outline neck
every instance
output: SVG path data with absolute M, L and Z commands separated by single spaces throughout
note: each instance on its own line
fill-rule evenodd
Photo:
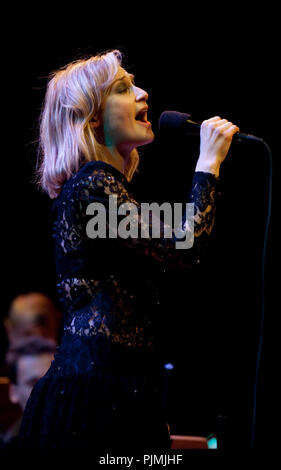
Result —
M 113 148 L 103 145 L 102 144 L 100 149 L 103 161 L 113 166 L 119 171 L 123 174 L 125 174 L 125 170 L 127 166 L 129 159 L 131 151 L 125 151 L 121 153 L 116 147 L 111 147 Z

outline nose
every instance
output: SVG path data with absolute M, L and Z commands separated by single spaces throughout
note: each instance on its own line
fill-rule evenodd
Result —
M 136 98 L 136 101 L 140 101 L 144 100 L 147 101 L 148 99 L 148 93 L 144 90 L 138 87 L 134 86 L 134 90 Z

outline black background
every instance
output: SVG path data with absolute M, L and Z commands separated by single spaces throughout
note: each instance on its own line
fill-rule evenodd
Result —
M 240 127 L 241 132 L 257 135 L 268 143 L 273 152 L 274 178 L 278 175 L 273 127 L 277 93 L 275 85 L 274 34 L 263 34 L 263 27 L 269 20 L 262 15 L 254 20 L 250 16 L 229 28 L 233 13 L 226 13 L 221 23 L 208 22 L 207 13 L 197 13 L 184 22 L 180 12 L 173 11 L 171 18 L 164 23 L 160 15 L 152 20 L 149 13 L 141 8 L 125 23 L 116 22 L 112 28 L 107 22 L 83 17 L 81 32 L 75 26 L 75 11 L 71 19 L 59 20 L 55 17 L 47 27 L 39 21 L 29 21 L 9 32 L 15 41 L 2 52 L 7 53 L 2 100 L 6 126 L 3 138 L 3 183 L 2 213 L 4 241 L 2 245 L 3 269 L 5 280 L 2 296 L 2 317 L 15 296 L 24 291 L 40 290 L 57 300 L 51 231 L 51 203 L 47 196 L 39 193 L 32 182 L 36 155 L 37 122 L 49 73 L 75 59 L 116 48 L 124 52 L 124 67 L 135 75 L 136 84 L 148 91 L 149 116 L 156 137 L 154 142 L 141 150 L 140 172 L 132 184 L 134 191 L 148 200 L 178 202 L 185 200 L 199 149 L 199 140 L 172 137 L 164 141 L 158 134 L 158 120 L 161 112 L 168 109 L 191 113 L 193 118 L 200 121 L 216 115 L 229 119 Z M 217 430 L 217 415 L 225 415 L 229 446 L 249 446 L 253 401 L 254 380 L 260 327 L 262 290 L 261 285 L 262 251 L 268 203 L 268 156 L 262 144 L 233 144 L 221 174 L 222 198 L 219 203 L 215 239 L 209 255 L 199 270 L 192 274 L 168 273 L 163 290 L 163 318 L 159 325 L 163 338 L 163 357 L 176 365 L 170 376 L 169 414 L 172 433 L 206 435 Z M 266 326 L 274 326 L 274 294 L 277 284 L 273 277 L 273 260 L 275 256 L 275 205 L 269 235 L 266 269 Z M 266 413 L 264 359 L 262 352 L 257 408 L 257 445 L 261 444 L 266 432 L 263 422 Z

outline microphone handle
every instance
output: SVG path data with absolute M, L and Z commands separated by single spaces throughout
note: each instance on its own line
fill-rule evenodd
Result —
M 254 141 L 259 142 L 263 141 L 262 139 L 252 135 L 239 133 L 236 133 L 233 137 L 233 141 L 235 142 L 246 143 L 244 142 Z
M 244 142 L 251 141 L 262 141 L 262 139 L 252 135 L 240 133 L 236 133 L 233 137 L 233 142 L 246 143 Z M 198 131 L 200 135 L 200 133 L 201 123 L 196 122 L 189 119 L 187 119 L 186 122 L 190 126 L 190 130 L 186 130 L 186 134 L 189 135 L 196 135 Z

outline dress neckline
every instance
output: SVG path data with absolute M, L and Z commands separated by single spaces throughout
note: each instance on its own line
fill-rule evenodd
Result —
M 97 161 L 94 160 L 92 161 L 87 162 L 80 168 L 79 172 L 83 172 L 88 170 L 88 169 L 92 167 L 96 169 L 103 169 L 110 172 L 113 176 L 117 177 L 117 179 L 123 183 L 129 183 L 124 174 L 117 169 L 117 168 L 110 164 L 102 161 Z

